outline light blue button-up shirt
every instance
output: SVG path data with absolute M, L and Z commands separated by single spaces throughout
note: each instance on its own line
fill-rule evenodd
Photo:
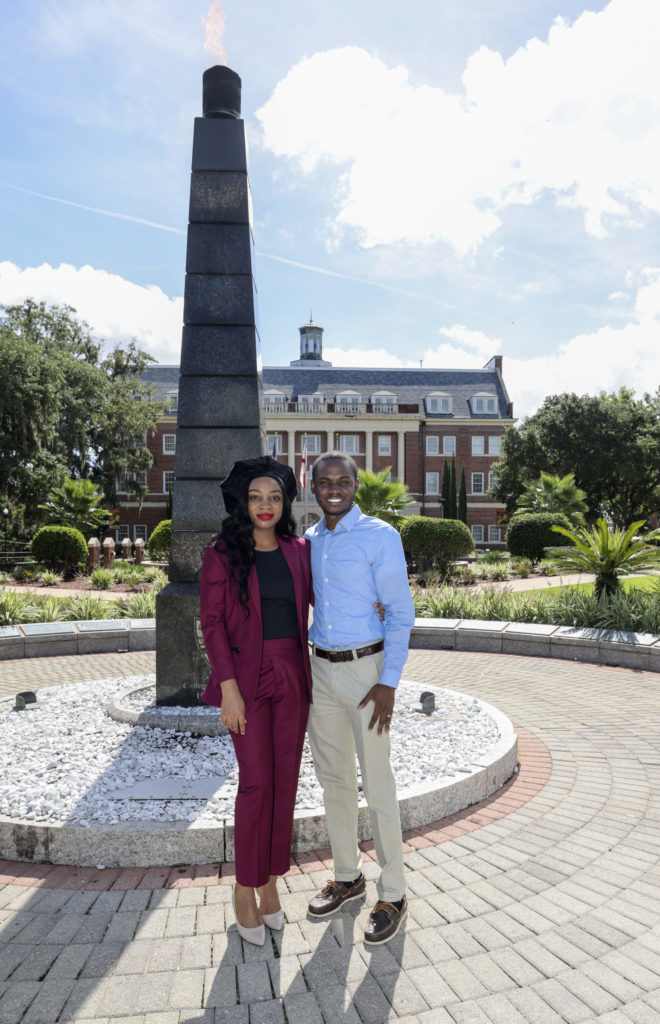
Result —
M 385 642 L 383 668 L 379 683 L 397 687 L 408 653 L 409 634 L 414 621 L 414 607 L 410 592 L 404 555 L 400 537 L 395 529 L 377 518 L 363 515 L 356 505 L 336 523 L 334 530 L 328 530 L 324 517 L 304 534 L 311 541 L 311 559 L 315 601 L 313 624 L 309 633 L 310 640 L 319 647 L 328 650 L 342 650 L 363 646 L 383 638 Z M 385 622 L 381 621 L 374 607 L 378 599 L 385 608 Z

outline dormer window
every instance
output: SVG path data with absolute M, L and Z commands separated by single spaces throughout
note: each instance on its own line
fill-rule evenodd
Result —
M 270 389 L 264 392 L 263 397 L 264 404 L 268 405 L 285 403 L 287 399 L 286 393 L 274 389 Z
M 301 403 L 313 405 L 319 405 L 323 404 L 324 396 L 322 393 L 316 393 L 312 394 L 300 394 L 298 397 L 298 402 Z
M 446 393 L 436 392 L 428 395 L 425 400 L 427 412 L 437 414 L 452 414 L 452 397 Z
M 176 414 L 178 411 L 178 391 L 169 392 L 166 397 L 169 402 L 169 406 L 167 410 L 167 414 L 172 415 Z
M 396 404 L 396 395 L 389 392 L 379 392 L 371 395 L 371 401 L 373 405 L 392 405 Z
M 336 403 L 340 405 L 359 405 L 362 396 L 359 393 L 351 391 L 346 391 L 336 395 Z
M 497 397 L 485 393 L 472 396 L 471 403 L 473 414 L 490 415 L 496 414 L 498 410 Z

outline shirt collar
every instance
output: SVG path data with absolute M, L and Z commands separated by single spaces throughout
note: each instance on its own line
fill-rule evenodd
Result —
M 335 532 L 338 530 L 349 532 L 356 524 L 361 515 L 359 507 L 355 503 L 347 514 L 340 518 L 333 531 L 328 530 L 325 515 L 322 519 L 321 522 L 324 532 Z

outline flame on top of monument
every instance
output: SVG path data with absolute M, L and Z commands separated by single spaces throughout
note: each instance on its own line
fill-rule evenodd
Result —
M 223 36 L 225 29 L 225 15 L 221 7 L 221 0 L 212 0 L 206 15 L 200 18 L 205 29 L 205 37 L 204 46 L 210 62 L 209 66 L 216 64 L 227 65 L 227 58 L 223 43 Z

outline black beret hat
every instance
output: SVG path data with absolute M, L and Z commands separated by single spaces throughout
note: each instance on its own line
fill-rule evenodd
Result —
M 221 486 L 226 510 L 228 514 L 232 514 L 237 507 L 239 498 L 250 481 L 256 478 L 264 476 L 273 478 L 278 482 L 289 499 L 292 503 L 297 496 L 297 486 L 294 471 L 287 465 L 281 464 L 270 456 L 265 455 L 256 458 L 237 461 L 226 478 L 221 482 Z

